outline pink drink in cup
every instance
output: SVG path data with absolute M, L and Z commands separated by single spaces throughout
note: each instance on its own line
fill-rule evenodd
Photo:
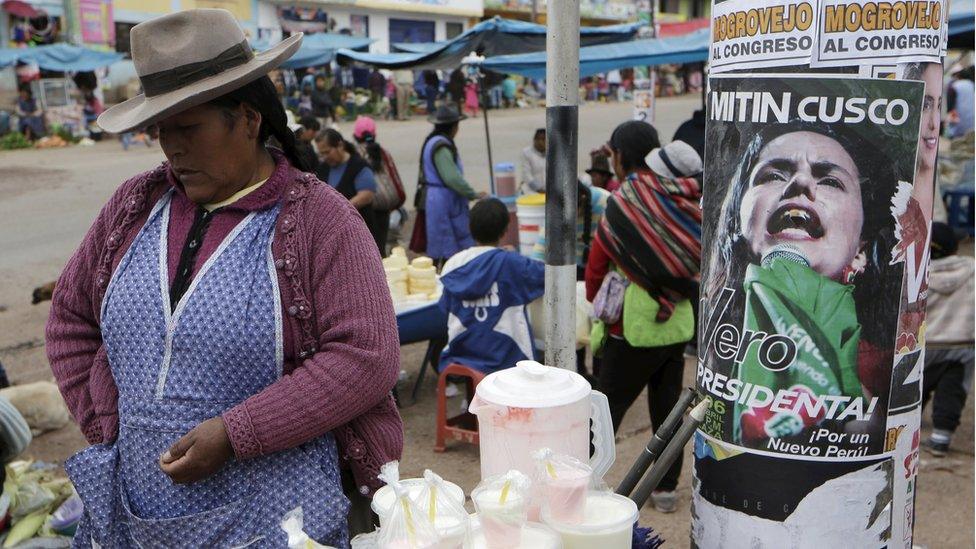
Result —
M 519 547 L 521 543 L 521 530 L 527 519 L 526 499 L 522 495 L 509 493 L 503 504 L 501 500 L 501 490 L 486 490 L 473 495 L 474 502 L 476 507 L 481 525 L 488 547 L 494 549 L 507 549 Z
M 593 471 L 588 470 L 555 466 L 556 478 L 546 475 L 543 480 L 545 497 L 550 516 L 562 523 L 575 524 L 582 521 L 584 512 L 586 497 Z

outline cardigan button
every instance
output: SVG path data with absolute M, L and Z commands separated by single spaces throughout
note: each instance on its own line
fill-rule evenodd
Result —
M 285 261 L 279 258 L 275 260 L 274 264 L 277 269 L 282 269 L 285 265 Z
M 295 227 L 295 220 L 293 216 L 289 214 L 285 214 L 287 215 L 282 216 L 281 223 L 282 232 L 287 234 L 293 231 Z
M 369 492 L 369 490 L 367 486 L 364 485 L 359 487 L 359 492 L 362 494 L 360 495 L 366 496 Z
M 288 307 L 287 312 L 290 316 L 295 316 L 298 312 L 298 307 L 294 305 L 292 305 Z

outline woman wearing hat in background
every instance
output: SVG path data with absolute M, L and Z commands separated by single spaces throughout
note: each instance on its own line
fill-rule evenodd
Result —
M 700 238 L 701 212 L 699 204 L 702 189 L 698 180 L 688 177 L 666 177 L 653 171 L 646 160 L 653 149 L 661 152 L 657 131 L 644 121 L 627 121 L 615 128 L 608 145 L 612 153 L 614 171 L 623 185 L 611 197 L 592 244 L 585 271 L 586 297 L 592 303 L 604 283 L 623 276 L 629 283 L 624 290 L 619 318 L 607 324 L 596 322 L 591 340 L 595 354 L 602 351 L 598 385 L 608 398 L 614 429 L 619 427 L 627 411 L 646 386 L 652 425 L 657 430 L 678 399 L 682 386 L 683 348 L 694 335 L 693 306 L 691 300 L 696 294 L 701 251 Z M 676 489 L 682 463 L 679 457 L 662 479 L 651 500 L 659 512 L 674 512 L 677 502 Z
M 419 246 L 416 228 L 410 247 L 419 253 L 425 252 L 439 266 L 456 253 L 475 244 L 470 232 L 468 214 L 470 200 L 486 196 L 485 192 L 475 192 L 463 176 L 463 167 L 454 140 L 459 128 L 459 122 L 466 118 L 454 104 L 443 104 L 427 119 L 434 124 L 434 129 L 427 137 L 421 149 L 420 171 L 418 184 L 417 207 L 423 206 L 423 217 L 418 213 L 417 224 L 423 222 L 422 228 L 426 231 L 424 247 Z
M 358 116 L 355 123 L 353 133 L 360 156 L 365 160 L 375 176 L 377 187 L 372 205 L 374 218 L 373 233 L 382 256 L 386 257 L 391 213 L 401 207 L 405 201 L 405 194 L 398 170 L 392 157 L 376 140 L 377 131 L 375 121 L 368 116 Z
M 591 167 L 585 171 L 589 175 L 591 186 L 606 190 L 612 193 L 620 187 L 620 182 L 614 176 L 609 163 L 609 152 L 603 147 L 590 152 L 591 162 Z
M 57 283 L 47 330 L 47 354 L 65 399 L 91 446 L 72 457 L 65 466 L 86 507 L 75 545 L 184 547 L 285 546 L 280 520 L 289 510 L 304 508 L 304 528 L 314 540 L 338 547 L 348 546 L 347 516 L 377 484 L 378 465 L 401 456 L 402 426 L 390 393 L 398 373 L 399 353 L 394 314 L 378 255 L 363 220 L 342 196 L 304 171 L 268 72 L 298 50 L 302 35 L 293 36 L 266 52 L 253 54 L 236 19 L 227 11 L 204 9 L 171 14 L 137 25 L 131 31 L 132 54 L 145 94 L 107 110 L 98 121 L 110 133 L 144 125 L 157 125 L 167 163 L 124 182 L 100 213 Z M 272 135 L 284 148 L 280 151 L 264 145 Z

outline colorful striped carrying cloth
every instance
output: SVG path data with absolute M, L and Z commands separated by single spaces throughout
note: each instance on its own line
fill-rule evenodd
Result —
M 701 187 L 699 181 L 693 178 L 670 179 L 659 176 L 648 170 L 639 170 L 629 176 L 617 192 L 613 193 L 597 232 L 597 237 L 615 264 L 630 280 L 648 292 L 661 305 L 656 319 L 661 323 L 671 317 L 677 302 L 684 298 L 693 298 L 697 293 L 701 251 L 701 225 L 702 215 L 700 207 Z

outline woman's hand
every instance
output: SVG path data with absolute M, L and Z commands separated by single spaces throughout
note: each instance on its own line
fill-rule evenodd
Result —
M 358 209 L 369 205 L 373 202 L 375 194 L 373 191 L 368 191 L 364 190 L 359 192 L 350 199 L 351 204 Z
M 177 441 L 160 457 L 160 469 L 178 484 L 185 484 L 203 480 L 218 472 L 235 453 L 226 431 L 222 418 L 214 417 L 201 423 Z

